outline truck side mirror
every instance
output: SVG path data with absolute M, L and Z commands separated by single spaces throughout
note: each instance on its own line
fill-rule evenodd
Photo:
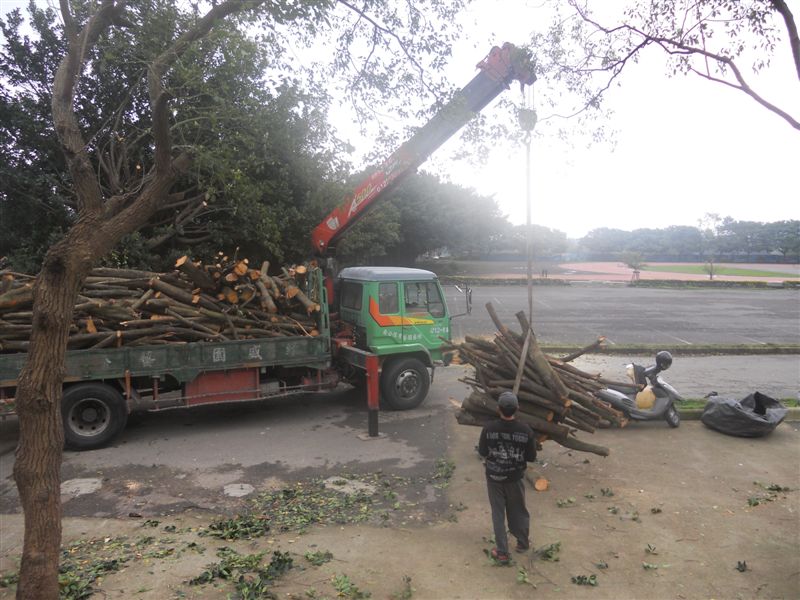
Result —
M 470 315 L 472 310 L 472 288 L 467 284 L 463 284 L 463 288 L 456 284 L 454 287 L 459 293 L 464 294 L 466 307 L 466 312 L 457 315 L 453 315 L 452 318 L 466 315 Z

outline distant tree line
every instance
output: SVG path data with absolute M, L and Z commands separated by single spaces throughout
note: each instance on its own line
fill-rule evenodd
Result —
M 637 253 L 648 261 L 673 261 L 704 262 L 711 260 L 718 262 L 778 262 L 793 263 L 800 262 L 800 220 L 785 220 L 767 223 L 735 220 L 730 217 L 721 218 L 716 215 L 706 215 L 698 227 L 686 226 L 672 226 L 661 229 L 644 228 L 627 231 L 618 229 L 600 228 L 591 231 L 577 242 L 576 253 L 580 258 L 588 260 L 618 260 L 624 254 Z
M 697 226 L 672 226 L 660 229 L 641 228 L 630 231 L 608 228 L 596 228 L 580 239 L 568 239 L 564 232 L 534 224 L 531 228 L 530 243 L 533 257 L 538 260 L 571 260 L 616 261 L 634 255 L 645 261 L 662 262 L 772 262 L 793 263 L 800 262 L 800 220 L 786 220 L 767 223 L 735 220 L 730 217 L 722 218 L 714 214 L 707 214 Z M 527 254 L 528 236 L 524 225 L 514 226 L 503 220 L 497 223 L 497 228 L 489 237 L 479 236 L 471 246 L 469 252 L 464 252 L 455 247 L 449 252 L 457 257 L 502 260 L 524 259 Z

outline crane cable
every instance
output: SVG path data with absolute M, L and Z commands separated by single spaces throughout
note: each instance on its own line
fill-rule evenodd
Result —
M 526 90 L 522 89 L 523 105 L 518 114 L 520 126 L 524 133 L 524 141 L 526 149 L 526 243 L 527 269 L 528 307 L 528 321 L 532 328 L 533 322 L 533 253 L 531 213 L 531 177 L 532 173 L 531 156 L 531 142 L 532 134 L 537 118 L 536 112 L 533 107 L 534 101 L 533 84 Z

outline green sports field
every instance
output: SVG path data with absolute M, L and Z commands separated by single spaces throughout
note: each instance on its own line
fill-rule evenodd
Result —
M 714 266 L 714 275 L 722 275 L 748 277 L 777 277 L 796 278 L 797 274 L 782 272 L 725 266 Z M 705 265 L 699 264 L 676 264 L 674 265 L 647 265 L 642 268 L 641 271 L 660 272 L 705 275 L 708 273 Z

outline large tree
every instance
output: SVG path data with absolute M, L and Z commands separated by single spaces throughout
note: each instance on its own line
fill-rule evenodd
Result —
M 43 59 L 54 73 L 51 95 L 52 122 L 69 175 L 71 203 L 67 231 L 47 251 L 34 287 L 33 328 L 26 364 L 20 375 L 16 396 L 21 432 L 13 471 L 25 515 L 25 535 L 17 597 L 51 599 L 58 598 L 57 566 L 61 539 L 60 469 L 63 440 L 60 404 L 68 328 L 78 291 L 91 267 L 125 238 L 148 224 L 165 207 L 205 191 L 194 187 L 191 176 L 194 165 L 203 164 L 204 150 L 236 142 L 212 136 L 215 110 L 224 105 L 230 90 L 204 84 L 227 62 L 225 36 L 215 37 L 228 23 L 256 33 L 259 42 L 279 47 L 289 39 L 302 43 L 333 33 L 334 69 L 349 75 L 344 81 L 352 94 L 372 102 L 415 104 L 409 99 L 437 89 L 428 67 L 438 67 L 447 55 L 448 24 L 459 3 L 437 1 L 409 4 L 367 0 L 356 7 L 345 0 L 310 0 L 302 3 L 276 0 L 227 0 L 210 5 L 116 0 L 93 2 L 60 0 L 63 52 Z M 115 104 L 92 96 L 93 81 L 106 76 L 125 80 L 127 93 Z M 193 119 L 180 120 L 181 109 L 196 102 Z M 127 48 L 137 55 L 114 52 Z M 216 96 L 201 102 L 213 89 Z
M 191 169 L 177 184 L 184 193 L 167 204 L 139 231 L 126 237 L 103 261 L 109 264 L 163 270 L 182 254 L 204 259 L 218 251 L 233 252 L 238 245 L 245 256 L 277 263 L 289 257 L 293 260 L 307 252 L 307 231 L 332 201 L 341 198 L 346 154 L 327 126 L 327 95 L 312 70 L 287 77 L 282 66 L 284 49 L 252 40 L 231 24 L 225 23 L 203 42 L 200 55 L 206 57 L 194 63 L 186 61 L 170 78 L 171 88 L 180 90 L 181 100 L 173 104 L 173 132 L 184 141 L 189 139 L 196 150 Z M 29 24 L 37 36 L 24 35 L 21 17 L 16 11 L 0 22 L 4 40 L 0 60 L 0 80 L 9 84 L 0 91 L 0 235 L 0 256 L 7 256 L 15 270 L 36 272 L 50 243 L 61 236 L 76 216 L 75 198 L 58 145 L 49 108 L 54 71 L 47 59 L 64 51 L 56 12 L 31 5 Z M 140 40 L 158 33 L 145 29 L 135 35 L 128 29 L 105 40 L 103 51 L 90 54 L 87 70 L 95 75 L 90 88 L 78 87 L 75 102 L 86 122 L 96 121 L 98 115 L 114 115 L 115 136 L 96 152 L 104 183 L 114 190 L 132 176 L 126 170 L 137 167 L 125 157 L 149 156 L 149 111 L 143 86 L 130 86 L 146 57 L 147 43 L 132 44 L 131 37 Z M 155 14 L 173 20 L 163 9 Z M 265 84 L 264 73 L 276 74 Z

